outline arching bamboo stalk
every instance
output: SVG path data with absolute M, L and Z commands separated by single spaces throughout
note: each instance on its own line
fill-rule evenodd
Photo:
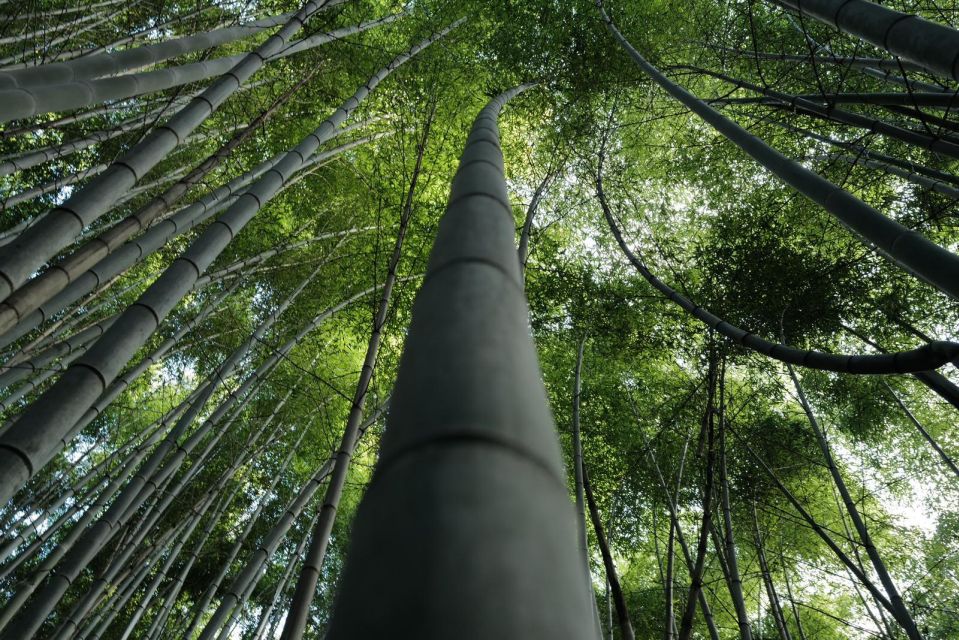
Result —
M 691 315 L 703 322 L 712 329 L 743 346 L 785 363 L 830 371 L 867 374 L 912 373 L 927 371 L 959 358 L 959 343 L 945 342 L 929 343 L 912 350 L 880 355 L 838 355 L 809 350 L 802 350 L 765 340 L 729 323 L 699 306 L 658 279 L 629 248 L 615 220 L 603 188 L 602 173 L 603 152 L 601 152 L 596 178 L 596 192 L 608 225 L 622 251 L 640 274 L 656 289 Z
M 673 97 L 695 113 L 784 182 L 824 208 L 845 226 L 905 270 L 924 280 L 955 299 L 959 299 L 959 257 L 882 214 L 844 190 L 786 157 L 732 121 L 726 118 L 689 92 L 671 81 L 645 59 L 622 35 L 602 7 L 602 0 L 595 1 L 607 28 L 643 71 Z

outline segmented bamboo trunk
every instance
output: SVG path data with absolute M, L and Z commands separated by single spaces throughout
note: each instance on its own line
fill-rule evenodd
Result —
M 514 241 L 515 229 L 498 141 L 497 115 L 505 102 L 528 87 L 524 85 L 498 96 L 479 114 L 470 133 L 432 251 L 426 278 L 416 300 L 373 480 L 360 505 L 352 530 L 347 562 L 327 638 L 385 637 L 534 638 L 591 638 L 596 633 L 588 600 L 559 446 L 527 327 L 527 312 Z M 378 607 L 369 607 L 369 593 L 378 593 Z
M 0 122 L 25 118 L 39 114 L 80 108 L 106 101 L 124 99 L 165 90 L 233 73 L 235 68 L 248 59 L 248 54 L 240 54 L 152 71 L 140 72 L 110 77 L 61 83 L 43 84 L 35 87 L 0 89 L 0 109 Z M 395 14 L 388 17 L 316 35 L 288 44 L 276 52 L 263 56 L 263 63 L 279 59 L 397 20 L 404 14 Z
M 123 72 L 152 65 L 177 56 L 218 46 L 252 36 L 274 26 L 280 26 L 294 16 L 289 13 L 261 19 L 246 24 L 223 28 L 133 48 L 88 55 L 64 62 L 53 62 L 16 70 L 0 69 L 0 89 L 34 87 L 72 82 L 77 80 L 116 75 Z M 330 0 L 324 7 L 329 8 L 342 3 L 346 0 Z M 110 4 L 121 0 L 113 0 Z
M 776 2 L 835 27 L 848 34 L 856 36 L 894 55 L 921 66 L 934 73 L 953 80 L 959 80 L 959 31 L 914 15 L 903 13 L 866 0 L 776 0 Z
M 302 9 L 277 32 L 239 62 L 163 125 L 155 129 L 84 189 L 50 212 L 43 225 L 26 231 L 12 243 L 0 251 L 0 298 L 4 298 L 25 282 L 29 275 L 70 242 L 85 228 L 107 212 L 116 200 L 154 167 L 256 72 L 265 64 L 266 59 L 285 48 L 290 38 L 303 27 L 304 21 L 321 9 L 327 0 L 308 0 Z M 27 105 L 35 101 L 30 93 L 25 93 L 22 97 Z M 62 90 L 62 84 L 56 95 L 74 93 Z
M 261 176 L 282 159 L 283 154 L 277 154 L 159 222 L 158 218 L 181 197 L 204 172 L 193 171 L 132 214 L 93 239 L 56 265 L 29 281 L 0 304 L 0 334 L 7 332 L 22 335 L 64 306 L 150 255 L 171 239 L 195 227 L 233 202 L 236 196 L 255 179 Z M 307 166 L 323 162 L 376 138 L 368 136 L 321 153 L 316 153 L 308 159 Z M 153 223 L 152 227 L 136 241 L 126 242 L 137 233 Z M 343 127 L 334 137 L 350 132 L 354 127 Z M 56 310 L 47 309 L 50 300 L 57 300 Z M 42 310 L 40 317 L 33 314 L 38 309 Z M 65 291 L 72 292 L 64 296 L 58 295 Z
M 252 218 L 312 156 L 321 144 L 329 140 L 360 103 L 383 79 L 423 49 L 444 36 L 459 23 L 454 23 L 398 56 L 378 72 L 312 133 L 271 167 L 250 188 L 243 192 L 219 219 L 207 228 L 137 301 L 125 311 L 103 337 L 46 392 L 45 397 L 63 397 L 57 403 L 35 402 L 0 438 L 0 501 L 5 502 L 15 490 L 48 461 L 60 447 L 59 442 L 95 397 L 101 394 L 132 355 L 158 327 L 160 322 L 192 287 L 203 272 Z M 44 426 L 30 426 L 35 419 Z
M 181 106 L 190 98 L 169 101 L 160 107 L 120 122 L 109 129 L 94 132 L 82 138 L 6 156 L 0 159 L 0 176 L 12 174 L 46 162 L 60 160 L 89 147 L 115 138 L 129 132 L 152 126 L 155 120 L 171 109 Z M 12 197 L 4 201 L 6 207 L 14 203 Z

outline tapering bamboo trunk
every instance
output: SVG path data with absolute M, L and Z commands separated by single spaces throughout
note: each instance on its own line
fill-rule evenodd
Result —
M 594 637 L 595 629 L 587 597 L 582 562 L 576 550 L 575 518 L 570 505 L 561 454 L 528 330 L 528 315 L 516 253 L 514 220 L 507 193 L 496 116 L 507 100 L 528 87 L 523 85 L 498 96 L 481 111 L 469 135 L 430 258 L 428 273 L 416 300 L 373 479 L 359 507 L 353 526 L 346 564 L 327 639 L 394 636 L 419 637 L 584 639 Z M 378 593 L 378 607 L 369 607 L 370 592 Z

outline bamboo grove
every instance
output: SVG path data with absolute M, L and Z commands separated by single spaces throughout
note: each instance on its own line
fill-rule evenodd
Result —
M 496 0 L 480 3 L 457 0 L 0 0 L 0 638 L 246 640 L 320 638 L 584 638 L 688 640 L 948 640 L 959 636 L 959 333 L 959 4 L 952 0 Z

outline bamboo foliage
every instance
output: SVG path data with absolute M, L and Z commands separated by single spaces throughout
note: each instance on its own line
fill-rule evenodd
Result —
M 622 0 L 492 0 L 480 11 L 464 0 L 292 0 L 200 3 L 38 0 L 27 4 L 0 2 L 0 638 L 196 640 L 404 637 L 450 638 L 873 638 L 927 640 L 955 637 L 957 532 L 957 378 L 959 150 L 956 2 L 833 0 L 667 4 Z

